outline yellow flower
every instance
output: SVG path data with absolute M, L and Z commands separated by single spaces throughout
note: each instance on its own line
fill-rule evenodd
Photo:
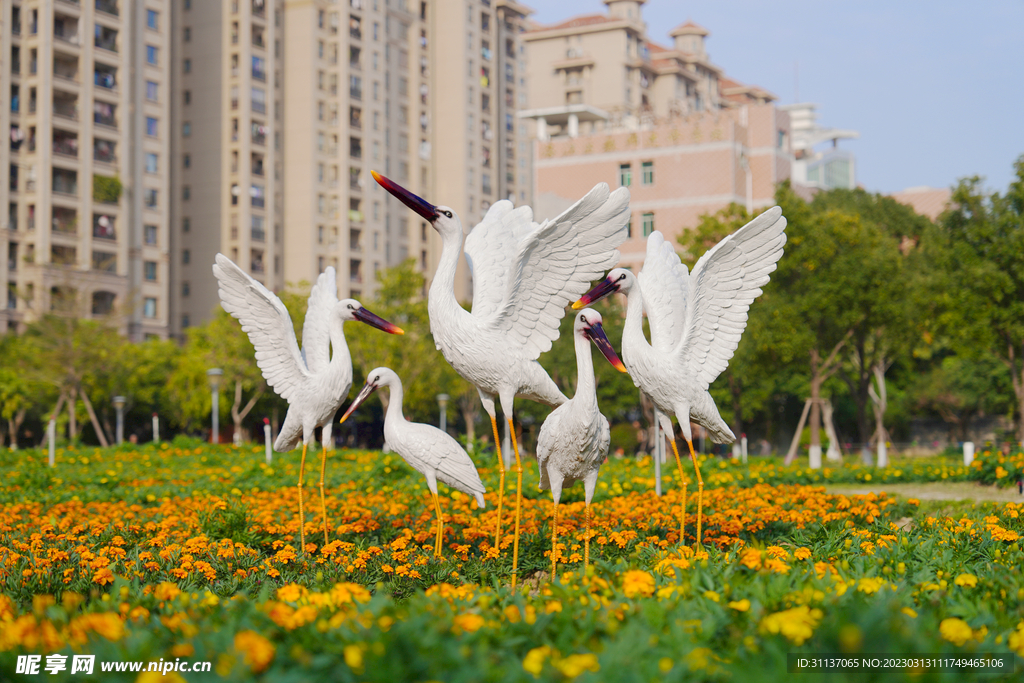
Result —
M 804 547 L 802 547 L 797 549 L 794 553 L 795 559 L 800 560 L 804 560 L 810 558 L 812 554 L 811 550 Z
M 523 661 L 523 669 L 532 674 L 535 678 L 539 678 L 541 672 L 545 661 L 550 655 L 552 651 L 550 647 L 546 646 L 542 646 L 529 651 Z
M 623 577 L 623 591 L 627 597 L 631 598 L 639 596 L 645 597 L 649 597 L 654 594 L 655 582 L 653 576 L 645 571 L 639 570 L 628 570 Z
M 269 640 L 252 630 L 246 630 L 236 633 L 234 640 L 234 648 L 242 653 L 246 664 L 250 666 L 254 673 L 259 673 L 266 669 L 273 660 L 275 655 L 275 647 Z
M 302 596 L 305 590 L 302 586 L 292 583 L 293 584 L 288 584 L 278 589 L 276 594 L 278 599 L 285 602 L 297 602 Z
M 965 573 L 957 576 L 953 582 L 958 586 L 970 588 L 976 586 L 978 581 L 977 577 L 974 575 Z
M 101 585 L 104 585 L 112 583 L 114 579 L 112 571 L 108 567 L 103 567 L 95 572 L 92 581 Z
M 1008 646 L 1019 656 L 1024 658 L 1024 620 L 1017 627 L 1015 631 L 1011 633 L 1008 639 Z
M 859 580 L 857 590 L 866 594 L 873 594 L 877 592 L 886 585 L 885 580 L 877 577 L 864 577 Z
M 720 602 L 720 597 L 718 593 L 714 591 L 708 590 L 703 593 L 704 597 L 717 603 Z
M 823 616 L 821 609 L 812 609 L 805 605 L 769 615 L 762 620 L 760 627 L 761 631 L 776 634 L 781 634 L 796 645 L 801 645 L 813 635 L 813 631 L 820 622 Z
M 347 665 L 356 673 L 361 673 L 363 669 L 363 653 L 364 647 L 361 645 L 351 644 L 344 647 L 343 652 L 343 656 Z
M 917 612 L 909 607 L 901 607 L 901 612 L 907 615 L 912 618 L 917 618 Z
M 154 596 L 157 600 L 164 601 L 171 600 L 178 596 L 181 592 L 177 585 L 171 582 L 161 582 L 156 588 L 154 592 Z
M 745 566 L 754 570 L 760 569 L 762 564 L 761 553 L 757 549 L 749 548 L 742 552 L 740 562 Z
M 548 601 L 545 606 L 545 613 L 562 612 L 562 606 L 561 602 L 557 601 Z
M 600 670 L 596 655 L 589 653 L 587 654 L 575 654 L 559 660 L 554 660 L 553 663 L 559 670 L 562 674 L 569 678 L 574 678 L 586 671 L 596 672 Z
M 172 671 L 165 674 L 159 671 L 144 671 L 135 679 L 135 683 L 186 683 L 185 679 L 177 673 Z
M 749 599 L 743 599 L 738 601 L 732 601 L 728 603 L 728 607 L 741 612 L 745 612 L 749 610 L 751 606 Z
M 957 645 L 961 646 L 973 636 L 973 631 L 966 622 L 958 618 L 946 618 L 940 624 L 940 633 L 944 639 Z
M 478 614 L 472 613 L 458 614 L 454 619 L 453 630 L 461 630 L 467 632 L 474 632 L 478 630 L 484 625 L 484 618 Z

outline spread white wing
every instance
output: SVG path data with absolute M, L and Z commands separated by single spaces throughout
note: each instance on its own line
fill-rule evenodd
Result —
M 749 306 L 762 291 L 783 252 L 786 237 L 784 230 L 787 224 L 780 207 L 773 207 L 719 243 L 700 258 L 689 275 L 684 335 L 675 350 L 676 357 L 704 389 L 725 369 L 737 346 L 747 321 Z
M 313 375 L 327 371 L 330 359 L 330 343 L 329 326 L 330 316 L 338 300 L 335 268 L 329 266 L 319 276 L 310 294 L 302 331 L 302 354 L 308 369 Z
M 486 318 L 498 310 L 506 293 L 509 274 L 509 260 L 519 242 L 529 233 L 541 227 L 532 220 L 532 210 L 526 206 L 514 209 L 511 201 L 501 200 L 492 205 L 480 223 L 472 229 L 465 241 L 464 250 L 473 280 L 473 300 L 472 311 L 475 316 Z
M 445 484 L 471 495 L 484 493 L 485 489 L 474 463 L 465 451 L 451 436 L 432 426 L 408 422 L 401 426 L 404 433 L 401 439 L 401 447 L 396 442 L 395 449 L 409 464 L 422 473 L 428 469 L 436 471 L 437 479 Z
M 527 206 L 500 214 L 500 228 L 489 227 L 487 232 L 496 231 L 516 236 L 516 241 L 509 247 L 507 240 L 495 240 L 500 246 L 496 256 L 491 243 L 482 240 L 473 246 L 473 264 L 479 263 L 477 252 L 486 248 L 490 261 L 505 269 L 504 281 L 505 289 L 496 308 L 479 312 L 474 305 L 473 314 L 518 343 L 527 359 L 535 359 L 549 348 L 558 335 L 559 320 L 564 316 L 566 305 L 583 294 L 593 281 L 619 261 L 618 246 L 625 240 L 629 211 L 629 192 L 624 187 L 610 193 L 607 184 L 601 183 L 562 214 L 537 226 L 532 220 L 532 215 Z M 484 280 L 485 275 L 478 270 L 474 274 L 474 288 L 494 286 Z M 478 296 L 489 307 L 495 295 L 492 290 Z
M 652 347 L 662 353 L 670 353 L 682 338 L 685 327 L 689 275 L 687 269 L 670 243 L 666 242 L 662 234 L 655 230 L 647 239 L 647 254 L 641 271 L 638 277 L 645 309 L 651 330 Z
M 222 254 L 217 254 L 213 270 L 219 284 L 219 294 L 223 308 L 231 315 L 239 320 L 255 349 L 256 362 L 268 384 L 286 401 L 291 401 L 295 391 L 309 375 L 301 357 L 288 311 L 278 297 L 243 271 L 234 263 Z

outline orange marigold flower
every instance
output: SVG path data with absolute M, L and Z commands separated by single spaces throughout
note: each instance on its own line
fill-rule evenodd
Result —
M 93 576 L 92 581 L 101 585 L 106 585 L 112 583 L 114 579 L 114 576 L 111 570 L 107 567 L 103 567 L 95 572 Z
M 641 570 L 628 570 L 623 576 L 623 591 L 627 597 L 633 598 L 639 596 L 648 597 L 654 594 L 655 582 L 653 575 Z
M 259 673 L 265 670 L 273 660 L 275 655 L 275 647 L 268 639 L 252 630 L 244 630 L 236 634 L 234 640 L 234 648 L 242 653 L 246 664 L 250 666 L 254 673 Z

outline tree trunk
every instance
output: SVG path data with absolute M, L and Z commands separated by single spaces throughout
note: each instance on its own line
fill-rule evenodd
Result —
M 742 384 L 731 371 L 728 375 L 728 383 L 733 404 L 734 420 L 734 432 L 740 439 L 745 431 L 741 399 L 742 393 Z
M 872 401 L 876 427 L 875 431 L 877 456 L 877 466 L 882 467 L 888 467 L 887 448 L 888 434 L 884 425 L 884 417 L 887 406 L 887 390 L 885 378 L 886 364 L 884 359 L 879 359 L 872 368 L 875 384 L 868 387 L 869 396 Z
M 466 433 L 467 443 L 471 444 L 475 444 L 475 421 L 479 413 L 479 405 L 478 398 L 475 392 L 470 393 L 466 392 L 457 399 L 459 408 L 464 420 Z
M 237 446 L 242 444 L 242 422 L 255 405 L 262 393 L 262 389 L 256 390 L 246 405 L 240 409 L 242 398 L 242 383 L 236 380 L 234 401 L 231 408 L 231 413 L 234 425 L 233 443 Z
M 78 391 L 76 387 L 71 387 L 70 394 L 67 404 L 69 417 L 68 432 L 69 442 L 73 444 L 77 439 L 77 430 L 76 407 Z
M 818 470 L 821 466 L 821 442 L 820 438 L 821 414 L 820 396 L 822 383 L 820 355 L 816 348 L 812 348 L 810 352 L 811 367 L 810 390 L 811 397 L 810 414 L 810 431 L 809 464 L 811 468 Z
M 797 456 L 801 435 L 810 409 L 811 399 L 807 399 L 806 401 L 788 452 L 783 463 L 787 466 L 791 465 Z
M 102 428 L 98 420 L 92 405 L 85 391 L 81 391 L 82 400 L 94 429 L 96 433 L 101 446 L 106 447 L 109 445 Z
M 824 428 L 829 441 L 829 445 L 826 454 L 826 459 L 832 462 L 837 462 L 841 463 L 842 459 L 838 436 L 835 430 L 833 415 L 833 409 L 830 399 L 823 401 L 823 410 Z

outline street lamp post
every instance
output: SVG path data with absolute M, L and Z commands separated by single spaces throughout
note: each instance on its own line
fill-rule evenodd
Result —
M 123 410 L 126 403 L 126 397 L 122 396 L 115 396 L 113 399 L 113 404 L 116 410 L 116 441 L 117 445 L 121 445 L 123 442 Z
M 439 426 L 441 430 L 446 432 L 446 410 L 449 399 L 449 395 L 442 393 L 436 395 L 437 402 L 439 407 Z
M 212 394 L 212 406 L 211 411 L 212 431 L 211 438 L 213 443 L 219 443 L 219 388 L 222 380 L 223 370 L 219 368 L 212 368 L 207 371 L 208 379 Z

